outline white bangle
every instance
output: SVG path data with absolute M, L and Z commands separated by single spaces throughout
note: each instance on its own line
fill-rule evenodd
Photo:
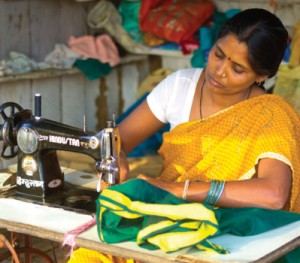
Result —
M 186 200 L 186 198 L 189 186 L 190 182 L 190 180 L 186 180 L 185 183 L 183 192 L 182 197 L 183 200 Z

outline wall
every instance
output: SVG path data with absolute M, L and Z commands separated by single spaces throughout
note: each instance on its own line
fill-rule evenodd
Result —
M 6 102 L 13 101 L 27 109 L 34 110 L 34 93 L 42 93 L 42 117 L 57 121 L 80 128 L 84 127 L 84 115 L 87 130 L 98 130 L 103 128 L 107 119 L 111 118 L 114 112 L 117 117 L 136 100 L 137 86 L 149 74 L 148 55 L 135 55 L 122 58 L 122 63 L 113 69 L 111 73 L 104 78 L 90 81 L 78 70 L 74 69 L 68 70 L 48 70 L 41 72 L 33 72 L 22 75 L 0 77 L 0 105 Z M 0 0 L 0 59 L 8 60 L 10 51 L 17 51 L 38 62 L 42 62 L 49 53 L 54 50 L 54 45 L 58 43 L 66 44 L 70 36 L 78 37 L 84 35 L 96 33 L 86 25 L 86 16 L 97 1 L 78 2 L 70 0 Z M 0 168 L 15 162 L 15 159 L 0 161 Z M 4 123 L 0 115 L 0 125 Z
M 161 57 L 161 65 L 173 70 L 190 66 L 190 56 L 183 56 L 177 53 L 160 52 L 150 52 L 150 59 L 145 55 L 138 55 L 123 59 L 122 64 L 118 66 L 107 76 L 98 80 L 90 81 L 77 70 L 61 71 L 49 71 L 12 77 L 0 77 L 0 105 L 9 101 L 17 102 L 24 108 L 34 109 L 34 93 L 42 93 L 42 117 L 50 119 L 81 128 L 84 124 L 84 115 L 86 119 L 86 129 L 91 130 L 98 130 L 104 127 L 106 119 L 111 118 L 113 113 L 120 114 L 135 101 L 138 86 L 145 77 L 154 69 L 152 66 L 153 60 L 157 61 L 157 57 Z M 10 51 L 17 51 L 23 53 L 38 62 L 43 61 L 46 55 L 53 50 L 56 43 L 67 43 L 70 36 L 78 36 L 96 33 L 86 25 L 86 17 L 97 1 L 53 0 L 0 0 L 0 59 L 7 59 Z M 236 8 L 243 9 L 251 7 L 260 7 L 268 9 L 277 14 L 284 22 L 291 32 L 293 26 L 300 16 L 300 0 L 289 1 L 251 0 L 216 0 L 215 3 L 218 10 L 223 12 L 229 9 Z M 0 162 L 0 169 L 15 160 Z M 3 123 L 0 116 L 0 124 Z

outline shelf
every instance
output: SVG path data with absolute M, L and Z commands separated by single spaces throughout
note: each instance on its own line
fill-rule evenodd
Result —
M 144 49 L 146 50 L 142 50 L 136 51 L 136 54 L 149 55 L 156 55 L 164 57 L 184 58 L 190 58 L 194 55 L 192 53 L 186 55 L 181 52 L 183 51 L 177 50 L 171 50 L 159 48 L 152 48 L 148 47 Z M 134 50 L 133 51 L 134 53 Z
M 73 68 L 71 69 L 50 69 L 38 71 L 33 71 L 25 74 L 9 75 L 1 77 L 0 78 L 0 83 L 11 82 L 22 80 L 28 80 L 44 78 L 57 77 L 65 75 L 69 75 L 81 73 L 80 72 L 77 68 Z
M 45 78 L 58 77 L 67 75 L 80 74 L 81 72 L 80 70 L 76 68 L 66 69 L 55 69 L 53 68 L 51 69 L 42 70 L 38 71 L 34 71 L 27 73 L 23 74 L 9 75 L 1 77 L 0 78 L 0 83 L 4 83 L 17 81 L 26 80 L 38 79 Z M 148 58 L 148 56 L 146 55 L 129 55 L 122 58 L 121 59 L 120 65 L 131 63 L 135 62 L 142 61 Z

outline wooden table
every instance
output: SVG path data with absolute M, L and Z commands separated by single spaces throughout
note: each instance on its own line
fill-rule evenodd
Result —
M 78 246 L 100 251 L 117 256 L 130 257 L 143 262 L 160 263 L 188 262 L 192 263 L 205 262 L 271 262 L 300 245 L 300 221 L 259 235 L 248 237 L 239 237 L 226 234 L 212 239 L 211 240 L 229 249 L 231 253 L 227 255 L 222 255 L 214 253 L 202 252 L 194 248 L 188 248 L 172 253 L 167 254 L 160 250 L 151 251 L 141 248 L 134 242 L 125 242 L 112 245 L 105 244 L 99 240 L 96 225 L 77 237 L 76 242 Z M 92 219 L 92 215 L 79 213 L 58 208 L 26 202 L 12 198 L 0 198 L 0 228 L 4 228 L 10 231 L 30 235 L 62 243 L 64 239 L 64 234 L 73 229 Z M 92 188 L 96 183 L 96 177 L 88 179 L 85 184 L 80 178 L 80 172 L 69 169 L 66 173 L 66 179 L 81 185 L 85 185 Z

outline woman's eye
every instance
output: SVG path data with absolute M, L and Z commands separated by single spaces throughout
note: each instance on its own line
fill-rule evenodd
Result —
M 215 54 L 216 57 L 219 58 L 223 58 L 224 56 L 222 52 L 218 51 L 216 51 Z
M 233 68 L 234 72 L 238 74 L 241 74 L 245 71 L 243 69 L 237 66 L 234 66 Z

